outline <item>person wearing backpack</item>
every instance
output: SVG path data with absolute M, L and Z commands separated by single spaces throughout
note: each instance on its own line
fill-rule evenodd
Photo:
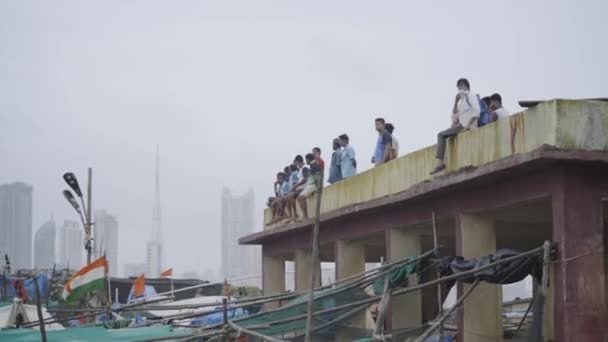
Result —
M 452 126 L 448 129 L 438 133 L 437 140 L 437 153 L 436 151 L 437 164 L 430 174 L 432 175 L 444 170 L 446 166 L 444 161 L 446 144 L 448 138 L 453 137 L 464 131 L 477 128 L 481 110 L 478 96 L 470 91 L 470 84 L 467 79 L 463 78 L 457 81 L 457 86 L 458 92 L 455 98 L 452 114 Z

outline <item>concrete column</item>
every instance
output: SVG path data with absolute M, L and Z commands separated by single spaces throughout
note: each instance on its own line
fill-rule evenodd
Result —
M 309 290 L 310 286 L 310 282 L 312 261 L 312 252 L 308 249 L 298 249 L 294 251 L 295 277 L 295 291 Z M 321 283 L 320 274 L 320 268 L 317 272 L 316 283 L 315 287 L 319 287 Z
M 465 300 L 462 312 L 464 317 L 459 318 L 459 330 L 462 341 L 471 342 L 503 341 L 502 310 L 502 286 L 481 282 Z M 465 258 L 480 257 L 495 252 L 496 248 L 496 236 L 494 220 L 490 217 L 478 215 L 467 215 L 461 214 L 459 217 L 457 231 L 459 235 L 458 240 L 460 245 L 459 252 Z M 460 293 L 464 292 L 471 285 L 464 284 Z
M 335 243 L 336 280 L 341 280 L 355 274 L 361 273 L 365 271 L 365 245 L 360 241 L 340 240 Z M 365 328 L 365 311 L 351 318 L 351 326 L 359 328 Z M 352 341 L 354 336 L 349 336 L 348 332 L 338 330 L 335 337 L 336 341 Z
M 605 202 L 608 197 L 608 184 L 605 180 L 605 174 L 587 174 L 583 171 L 574 170 L 563 170 L 561 184 L 552 198 L 553 234 L 553 241 L 557 246 L 557 262 L 552 263 L 552 284 L 554 288 L 553 304 L 555 341 L 605 341 L 608 334 L 608 289 L 606 283 L 606 241 L 608 237 L 608 216 L 605 211 L 608 207 Z
M 419 326 L 422 322 L 422 295 L 421 291 L 417 291 L 391 298 L 391 325 L 392 329 L 398 329 L 409 328 Z M 410 232 L 406 229 L 391 229 L 389 232 L 388 242 L 389 246 L 389 258 L 391 262 L 411 256 L 415 256 L 421 254 L 421 249 L 420 234 Z M 409 281 L 410 285 L 418 284 L 416 275 L 410 277 Z
M 263 251 L 262 264 L 262 278 L 263 294 L 267 296 L 281 293 L 285 291 L 285 261 L 281 258 L 266 255 Z M 270 309 L 278 306 L 278 303 L 267 303 L 264 308 Z

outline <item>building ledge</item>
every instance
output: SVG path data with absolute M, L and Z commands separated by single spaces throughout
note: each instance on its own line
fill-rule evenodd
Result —
M 571 151 L 584 160 L 584 151 L 608 151 L 608 102 L 591 100 L 552 100 L 539 103 L 532 108 L 477 129 L 462 133 L 448 141 L 446 152 L 446 171 L 435 176 L 429 176 L 429 172 L 434 168 L 436 147 L 432 146 L 410 153 L 390 162 L 358 174 L 348 179 L 324 188 L 321 209 L 322 218 L 326 219 L 358 210 L 377 202 L 381 202 L 408 194 L 417 196 L 441 187 L 448 183 L 461 182 L 475 173 L 494 168 L 498 169 L 507 164 L 511 167 L 540 158 L 566 158 L 567 151 Z M 264 224 L 264 232 L 250 235 L 240 240 L 244 244 L 256 243 L 252 237 L 272 231 L 276 233 L 311 224 L 304 222 L 287 224 L 279 223 L 268 226 Z M 271 216 L 270 209 L 265 209 L 264 223 L 269 222 Z M 314 208 L 314 196 L 309 199 L 309 208 Z
M 537 169 L 549 167 L 558 163 L 595 163 L 608 164 L 608 150 L 564 150 L 548 145 L 544 145 L 533 151 L 525 154 L 518 154 L 477 167 L 471 166 L 439 176 L 432 180 L 426 180 L 419 183 L 402 192 L 351 205 L 321 214 L 321 222 L 326 222 L 334 220 L 346 215 L 374 210 L 386 206 L 395 205 L 402 202 L 423 198 L 427 196 L 437 195 L 443 192 L 452 190 L 456 187 L 464 187 L 472 182 L 483 181 L 491 182 L 503 178 L 506 172 L 511 176 Z M 243 237 L 238 240 L 240 245 L 256 245 L 286 234 L 304 231 L 312 228 L 313 220 L 309 219 L 254 233 Z

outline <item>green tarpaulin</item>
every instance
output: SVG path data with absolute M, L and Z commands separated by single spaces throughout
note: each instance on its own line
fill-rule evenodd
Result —
M 94 327 L 72 328 L 60 330 L 47 331 L 47 342 L 106 342 L 115 341 L 119 342 L 134 341 L 139 341 L 152 338 L 169 337 L 183 337 L 191 334 L 191 330 L 187 329 L 174 329 L 169 326 L 155 326 L 151 327 L 132 328 L 116 329 L 107 329 L 103 327 Z M 8 330 L 0 331 L 0 342 L 39 342 L 41 339 L 40 332 L 29 329 L 14 329 Z

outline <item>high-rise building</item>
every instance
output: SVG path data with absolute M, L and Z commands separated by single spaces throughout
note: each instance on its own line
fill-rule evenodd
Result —
M 34 268 L 39 269 L 52 269 L 56 261 L 55 247 L 56 235 L 56 226 L 55 221 L 52 219 L 44 223 L 38 230 L 35 235 L 34 244 Z
M 259 275 L 261 274 L 261 261 L 260 250 L 258 246 L 242 246 L 238 244 L 238 239 L 253 232 L 254 226 L 254 193 L 251 189 L 242 196 L 234 196 L 229 189 L 224 188 L 222 196 L 222 214 L 221 218 L 222 254 L 221 266 L 223 276 L 230 279 Z M 259 285 L 260 279 L 252 279 L 254 280 L 243 281 L 242 284 Z
M 62 227 L 59 232 L 59 239 L 58 244 L 59 256 L 58 263 L 63 269 L 68 267 L 73 270 L 78 270 L 84 266 L 84 260 L 83 256 L 84 250 L 84 229 L 79 222 L 69 220 L 65 220 Z
M 146 244 L 147 276 L 150 277 L 159 277 L 163 262 L 163 249 L 161 231 L 161 215 L 160 192 L 160 181 L 159 158 L 159 150 L 157 144 L 156 155 L 155 193 L 154 197 L 153 218 L 153 222 L 151 238 Z
M 129 263 L 124 265 L 124 276 L 127 277 L 137 277 L 147 272 L 147 264 L 145 263 Z
M 94 219 L 94 227 L 93 225 L 95 243 L 96 257 L 100 257 L 105 254 L 108 262 L 109 273 L 114 276 L 118 275 L 118 223 L 116 218 L 108 213 L 104 210 L 99 210 L 95 212 Z
M 160 276 L 162 264 L 162 258 L 163 252 L 162 247 L 162 243 L 154 240 L 149 240 L 146 245 L 146 250 L 147 270 L 146 274 L 148 277 L 155 278 Z
M 20 269 L 28 269 L 32 267 L 32 190 L 32 186 L 22 183 L 12 183 L 10 184 L 0 185 L 0 254 L 3 259 L 6 253 L 10 260 L 13 271 Z

